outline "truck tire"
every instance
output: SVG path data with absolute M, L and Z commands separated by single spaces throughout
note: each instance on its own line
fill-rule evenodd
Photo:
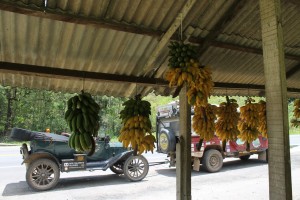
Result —
M 202 159 L 202 164 L 205 171 L 213 173 L 218 171 L 222 168 L 223 164 L 223 158 L 221 154 L 218 150 L 212 149 L 205 151 L 204 155 Z
M 174 134 L 167 130 L 162 130 L 159 135 L 158 142 L 159 148 L 162 153 L 165 153 L 174 152 L 176 147 L 176 139 Z
M 43 191 L 51 189 L 56 186 L 59 180 L 60 174 L 59 168 L 57 164 L 53 161 L 49 159 L 45 158 L 43 158 L 32 162 L 26 172 L 26 180 L 29 186 L 33 189 L 37 191 Z

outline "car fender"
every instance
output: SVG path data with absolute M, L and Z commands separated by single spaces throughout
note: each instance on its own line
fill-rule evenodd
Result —
M 25 159 L 24 160 L 22 163 L 22 164 L 24 163 L 28 165 L 32 162 L 38 159 L 45 158 L 47 158 L 57 163 L 58 166 L 60 166 L 60 163 L 58 159 L 50 153 L 46 152 L 36 152 L 32 154 L 31 154 Z
M 103 169 L 105 170 L 112 166 L 116 163 L 120 161 L 124 161 L 129 157 L 132 155 L 133 155 L 133 151 L 131 149 L 130 151 L 126 151 L 116 155 L 108 159 L 107 162 L 106 167 Z

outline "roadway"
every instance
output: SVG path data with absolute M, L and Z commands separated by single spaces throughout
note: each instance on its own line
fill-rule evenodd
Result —
M 140 182 L 130 182 L 122 175 L 116 175 L 109 170 L 105 171 L 61 173 L 61 179 L 55 189 L 44 192 L 35 192 L 30 189 L 26 183 L 25 178 L 25 166 L 20 165 L 22 159 L 19 153 L 19 147 L 14 146 L 10 147 L 0 147 L 0 200 L 41 200 L 55 199 L 60 200 L 82 200 L 87 199 L 91 200 L 95 199 L 112 200 L 138 200 L 157 199 L 172 200 L 176 199 L 176 168 L 171 168 L 166 164 L 151 166 L 148 174 L 146 178 Z M 211 199 L 215 200 L 240 199 L 246 199 L 265 200 L 269 198 L 268 179 L 268 167 L 267 163 L 257 160 L 257 156 L 253 155 L 248 161 L 244 162 L 234 158 L 226 159 L 223 167 L 220 172 L 211 174 L 200 170 L 200 172 L 192 171 L 192 199 Z M 291 138 L 291 161 L 293 192 L 293 200 L 300 200 L 300 145 L 300 137 Z M 164 154 L 145 154 L 149 162 L 162 161 L 166 158 Z M 299 139 L 299 143 L 295 142 L 294 138 Z

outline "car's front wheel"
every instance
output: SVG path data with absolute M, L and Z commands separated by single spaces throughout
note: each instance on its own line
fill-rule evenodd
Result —
M 149 169 L 149 165 L 147 160 L 144 156 L 140 155 L 138 156 L 131 156 L 125 161 L 123 169 L 124 169 L 124 175 L 131 181 L 139 181 L 145 178 L 148 173 Z
M 123 174 L 124 173 L 123 166 L 124 163 L 118 163 L 114 164 L 114 165 L 110 167 L 110 170 L 116 174 Z
M 54 161 L 47 159 L 43 158 L 45 159 L 39 159 L 31 163 L 26 173 L 26 180 L 29 186 L 33 189 L 38 191 L 42 191 L 51 189 L 57 185 L 60 175 L 59 167 L 58 166 Z

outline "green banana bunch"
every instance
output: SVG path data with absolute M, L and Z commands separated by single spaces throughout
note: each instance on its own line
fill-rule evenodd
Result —
M 69 146 L 77 151 L 82 152 L 88 152 L 88 156 L 92 155 L 94 153 L 95 149 L 95 142 L 92 136 L 86 132 L 82 133 L 76 132 L 70 135 L 68 143 Z
M 125 106 L 123 110 L 120 113 L 120 118 L 124 121 L 121 123 L 123 123 L 133 116 L 137 116 L 141 115 L 142 116 L 149 117 L 150 114 L 151 116 L 151 105 L 148 101 L 142 100 L 140 95 L 138 95 L 134 98 L 136 99 L 130 99 L 122 104 Z
M 99 105 L 95 102 L 91 95 L 82 91 L 82 93 L 74 96 L 68 100 L 67 105 L 67 110 L 65 113 L 65 119 L 72 133 L 69 139 L 69 146 L 81 152 L 86 151 L 92 148 L 94 141 L 93 137 L 97 136 L 100 126 L 99 121 L 99 117 L 98 112 L 99 114 L 100 109 Z

